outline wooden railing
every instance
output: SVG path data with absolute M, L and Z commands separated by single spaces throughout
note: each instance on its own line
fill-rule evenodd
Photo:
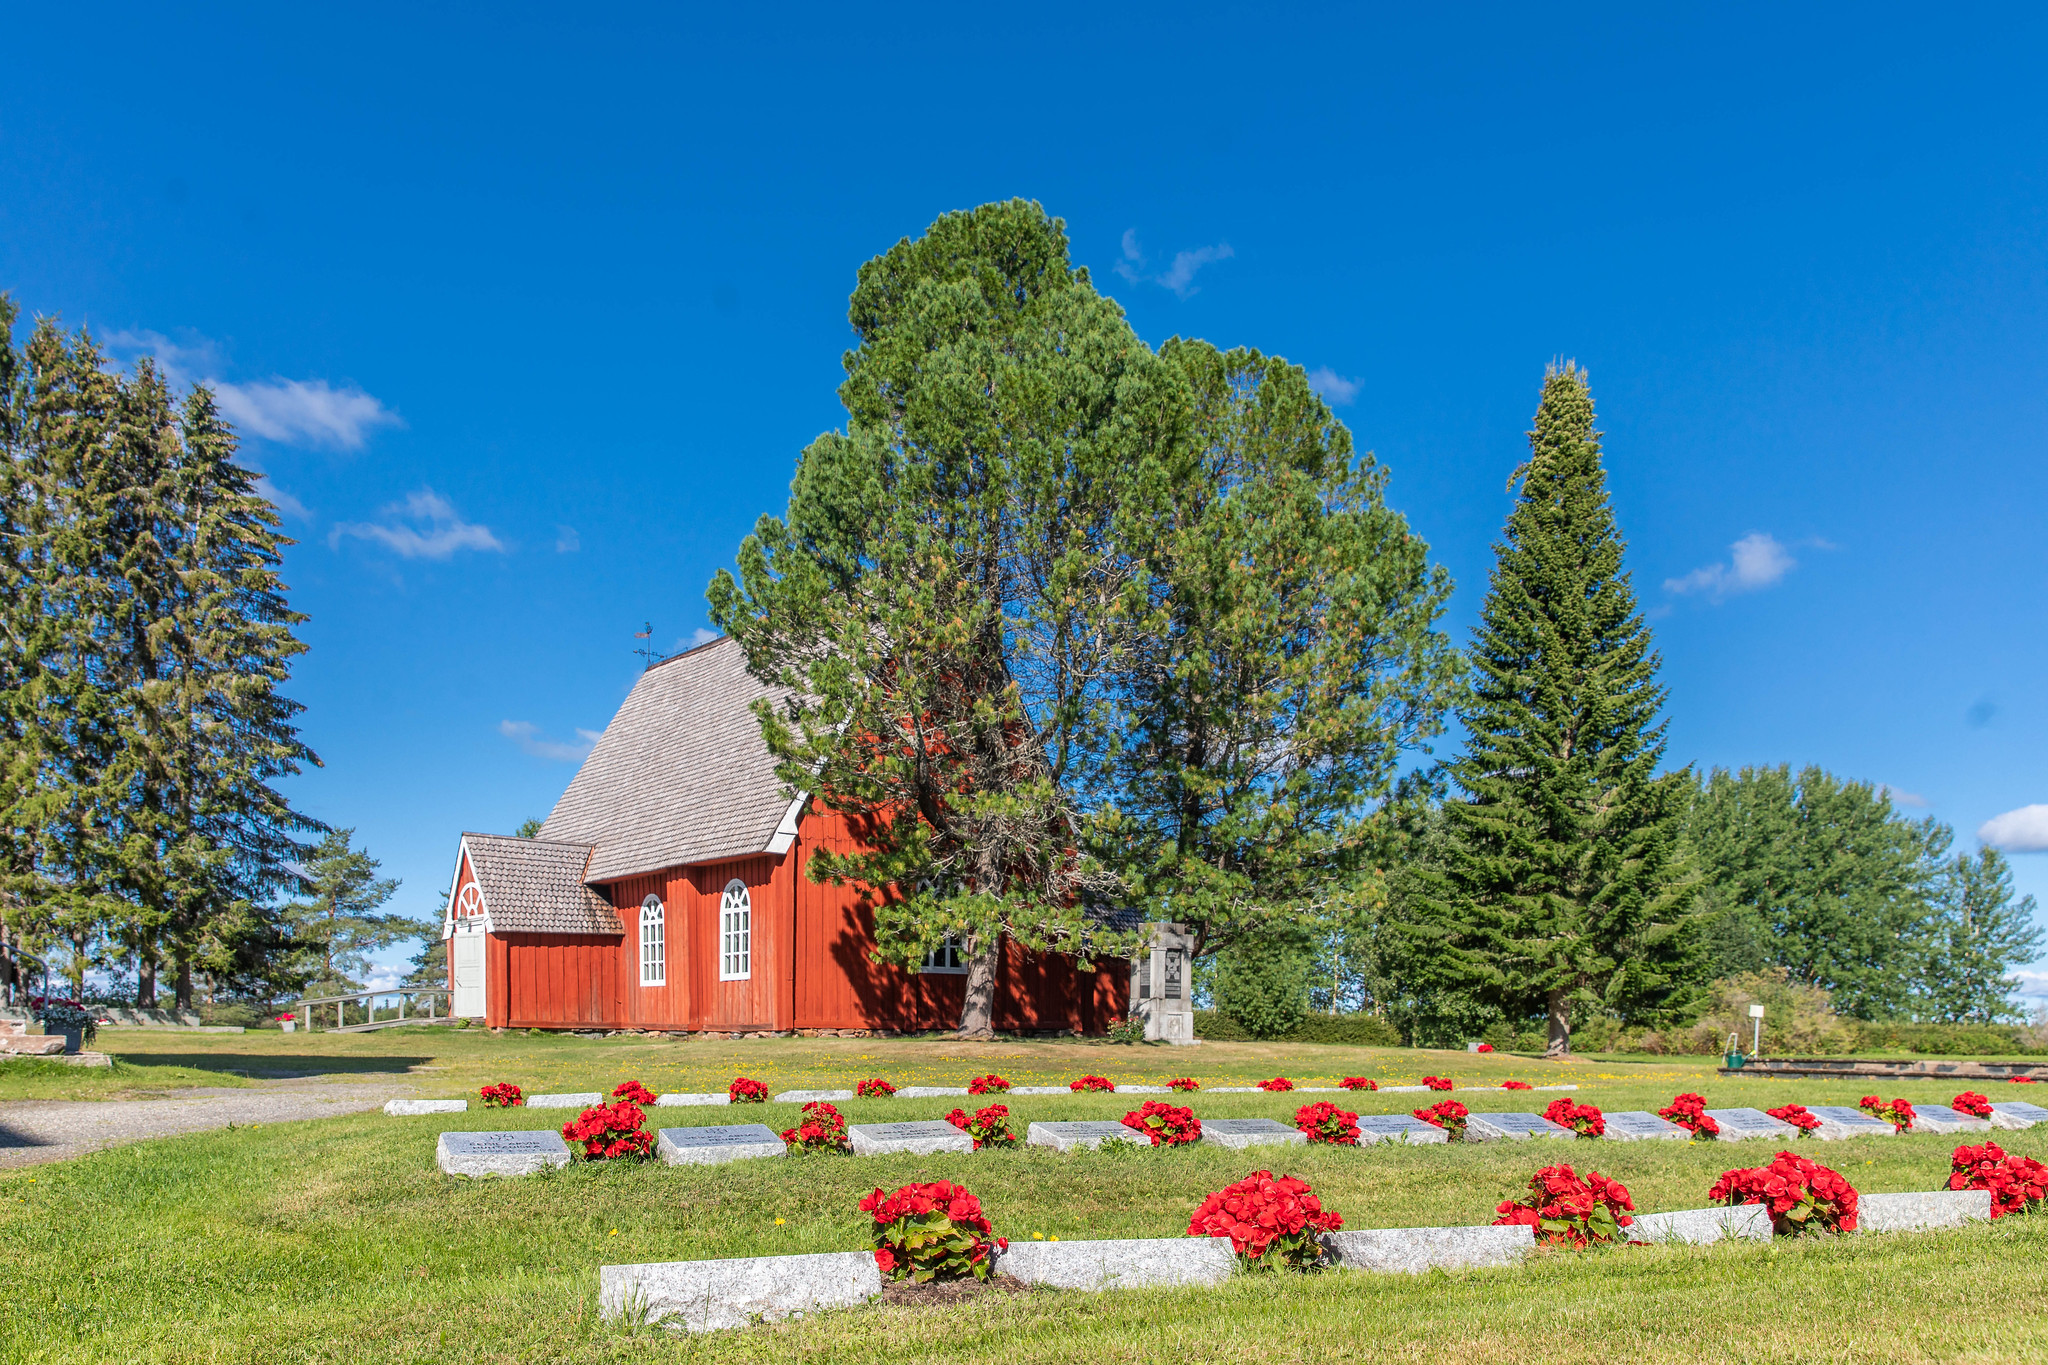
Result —
M 447 987 L 401 987 L 366 990 L 347 994 L 300 999 L 294 1006 L 294 1020 L 311 1032 L 318 1027 L 318 1007 L 332 1005 L 335 1009 L 334 1024 L 329 1031 L 365 1031 L 404 1025 L 426 1024 L 446 1019 L 446 1013 L 435 1015 L 436 1000 L 445 998 L 451 993 Z M 383 1020 L 376 1019 L 377 1001 L 396 996 L 396 1017 Z M 365 1021 L 352 1024 L 347 1021 L 347 1005 L 361 1001 Z M 407 1015 L 407 1001 L 426 996 L 426 1012 Z

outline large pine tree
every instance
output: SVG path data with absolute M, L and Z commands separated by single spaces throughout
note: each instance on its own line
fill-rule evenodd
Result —
M 1551 1053 L 1568 1053 L 1572 1016 L 1602 1012 L 1628 1019 L 1655 1016 L 1684 987 L 1691 936 L 1684 932 L 1693 885 L 1681 876 L 1674 853 L 1689 774 L 1658 774 L 1665 743 L 1657 657 L 1622 564 L 1624 548 L 1606 492 L 1593 404 L 1585 373 L 1568 363 L 1547 372 L 1516 504 L 1507 522 L 1471 653 L 1475 677 L 1464 715 L 1468 747 L 1451 771 L 1464 797 L 1447 805 L 1446 945 L 1469 988 L 1515 1015 L 1545 1014 Z

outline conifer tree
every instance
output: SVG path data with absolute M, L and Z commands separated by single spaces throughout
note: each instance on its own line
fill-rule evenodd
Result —
M 1451 773 L 1463 796 L 1447 804 L 1446 895 L 1439 906 L 1447 958 L 1472 986 L 1514 1015 L 1544 1014 L 1551 1053 L 1567 1053 L 1573 1013 L 1608 1012 L 1626 1019 L 1650 1016 L 1671 1005 L 1688 982 L 1690 883 L 1673 856 L 1690 773 L 1658 774 L 1665 742 L 1658 660 L 1623 566 L 1624 545 L 1609 507 L 1592 399 L 1584 372 L 1568 363 L 1546 373 L 1518 498 L 1506 524 L 1471 652 L 1475 683 L 1462 715 L 1469 741 Z
M 291 903 L 284 912 L 304 959 L 306 972 L 320 990 L 360 990 L 358 976 L 370 966 L 370 953 L 424 933 L 430 926 L 402 915 L 379 913 L 379 909 L 399 887 L 399 880 L 378 878 L 379 862 L 353 845 L 353 830 L 337 829 L 327 832 L 314 850 L 299 880 L 309 898 Z

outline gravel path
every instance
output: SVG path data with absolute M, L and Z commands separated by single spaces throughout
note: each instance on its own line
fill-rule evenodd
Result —
M 320 1083 L 276 1085 L 250 1089 L 201 1088 L 182 1092 L 175 1098 L 95 1101 L 15 1101 L 0 1103 L 0 1168 L 13 1168 L 64 1160 L 123 1143 L 238 1124 L 269 1123 L 331 1117 L 380 1107 L 387 1099 L 408 1096 L 409 1088 L 387 1084 Z

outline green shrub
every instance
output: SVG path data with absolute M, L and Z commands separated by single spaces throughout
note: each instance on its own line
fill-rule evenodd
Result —
M 1307 1014 L 1300 1023 L 1276 1041 L 1352 1046 L 1397 1047 L 1403 1042 L 1393 1023 L 1380 1016 L 1365 1014 Z M 1195 1011 L 1195 1036 L 1208 1041 L 1256 1041 L 1235 1020 L 1217 1010 Z
M 1246 945 L 1226 952 L 1218 966 L 1215 989 L 1217 1007 L 1253 1039 L 1268 1040 L 1285 1037 L 1302 1023 L 1309 1011 L 1306 957 L 1288 947 L 1273 945 Z

